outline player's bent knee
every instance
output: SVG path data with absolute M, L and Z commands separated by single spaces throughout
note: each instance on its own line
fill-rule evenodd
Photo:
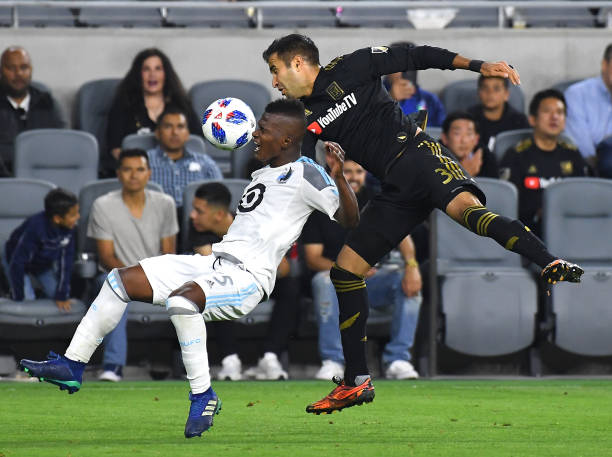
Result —
M 130 301 L 130 297 L 125 288 L 121 277 L 117 268 L 113 268 L 108 274 L 106 280 L 107 283 L 115 294 L 119 299 L 126 303 Z
M 205 294 L 200 286 L 195 282 L 191 281 L 186 283 L 171 293 L 169 297 L 171 298 L 176 296 L 181 297 L 189 301 L 195 305 L 199 310 L 200 313 L 204 310 L 206 302 L 206 298 Z
M 478 197 L 471 192 L 467 191 L 461 192 L 449 202 L 446 208 L 446 213 L 457 222 L 462 223 L 463 216 L 465 211 L 469 208 L 475 206 L 483 206 Z
M 170 317 L 178 315 L 194 315 L 200 313 L 200 309 L 195 303 L 181 295 L 175 295 L 169 297 L 166 301 L 166 309 Z

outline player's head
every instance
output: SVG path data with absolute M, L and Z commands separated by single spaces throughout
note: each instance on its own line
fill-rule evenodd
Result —
M 190 216 L 194 229 L 198 232 L 203 232 L 210 231 L 217 232 L 215 230 L 226 217 L 230 210 L 231 194 L 228 188 L 221 183 L 217 182 L 201 184 L 196 190 L 191 209 Z
M 564 95 L 559 91 L 555 89 L 546 89 L 535 94 L 529 105 L 529 115 L 528 119 L 530 124 L 534 129 L 534 134 L 556 139 L 565 128 L 566 118 L 566 101 Z
M 608 89 L 608 91 L 612 92 L 612 43 L 610 43 L 605 49 L 601 65 L 601 72 L 602 78 Z
M 182 153 L 185 143 L 189 140 L 188 116 L 186 112 L 181 108 L 174 105 L 167 105 L 161 115 L 159 116 L 157 126 L 155 131 L 155 135 L 159 142 L 162 150 L 166 153 L 173 154 Z
M 144 150 L 136 148 L 122 150 L 119 156 L 116 173 L 124 191 L 132 193 L 140 192 L 144 190 L 151 176 L 151 171 L 147 154 Z
M 486 77 L 481 75 L 478 80 L 478 95 L 481 103 L 486 110 L 494 110 L 503 106 L 508 100 L 510 95 L 509 88 L 509 78 L 491 77 Z
M 29 89 L 32 75 L 32 67 L 30 57 L 26 50 L 21 47 L 16 46 L 12 46 L 5 49 L 0 58 L 0 82 L 7 94 L 8 95 L 15 98 L 25 97 Z
M 343 173 L 345 178 L 351 187 L 354 193 L 356 194 L 362 189 L 365 184 L 366 180 L 366 172 L 364 168 L 356 162 L 351 160 L 345 160 L 343 167 Z
M 44 201 L 45 215 L 49 219 L 56 225 L 69 229 L 74 228 L 80 216 L 79 211 L 79 207 L 77 197 L 71 192 L 65 189 L 57 188 L 50 191 L 45 197 Z
M 278 99 L 268 104 L 253 133 L 253 140 L 256 146 L 254 155 L 257 160 L 272 166 L 279 166 L 299 158 L 301 143 L 306 130 L 305 106 L 298 100 Z
M 474 151 L 480 140 L 478 125 L 474 117 L 469 113 L 462 111 L 457 111 L 448 115 L 443 122 L 441 140 L 460 160 L 466 157 Z
M 308 36 L 297 34 L 290 34 L 277 39 L 263 52 L 263 58 L 266 62 L 272 75 L 272 86 L 277 89 L 288 98 L 298 98 L 308 95 L 312 92 L 313 83 L 319 70 L 319 52 L 317 47 Z

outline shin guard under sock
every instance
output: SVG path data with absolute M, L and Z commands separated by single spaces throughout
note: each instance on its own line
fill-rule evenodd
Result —
M 339 324 L 345 362 L 345 384 L 354 385 L 355 377 L 368 374 L 365 345 L 367 340 L 366 333 L 366 325 L 369 309 L 367 291 L 364 278 L 343 269 L 334 264 L 330 272 L 330 278 L 335 288 L 339 305 Z

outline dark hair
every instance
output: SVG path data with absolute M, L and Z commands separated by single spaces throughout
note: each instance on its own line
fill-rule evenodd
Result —
M 195 196 L 197 198 L 206 200 L 209 204 L 222 207 L 228 211 L 231 203 L 231 193 L 225 185 L 219 182 L 213 182 L 207 183 L 201 185 L 196 189 Z
M 478 88 L 481 88 L 484 81 L 488 79 L 497 79 L 502 80 L 503 83 L 505 88 L 508 89 L 509 87 L 509 78 L 505 78 L 496 76 L 485 76 L 481 74 L 478 79 Z
M 119 84 L 115 96 L 115 101 L 136 111 L 144 103 L 141 70 L 144 61 L 149 58 L 155 56 L 160 58 L 164 69 L 165 79 L 163 90 L 165 102 L 180 106 L 186 112 L 190 112 L 191 108 L 189 101 L 184 88 L 169 59 L 162 51 L 156 48 L 148 48 L 139 52 L 132 61 L 131 67 L 126 75 Z
M 149 159 L 147 153 L 143 149 L 137 148 L 130 149 L 126 149 L 121 151 L 118 158 L 117 165 L 117 170 L 122 166 L 123 159 L 131 157 L 144 157 L 148 168 L 150 168 Z
M 610 62 L 612 58 L 612 43 L 610 43 L 605 49 L 603 57 L 603 59 L 607 61 L 608 62 Z
M 71 192 L 62 188 L 56 188 L 47 193 L 44 200 L 45 215 L 50 219 L 54 216 L 57 215 L 61 217 L 68 213 L 71 208 L 78 204 L 78 198 Z
M 452 124 L 454 121 L 464 119 L 473 122 L 476 133 L 480 133 L 479 125 L 477 121 L 473 115 L 465 111 L 456 111 L 449 114 L 444 120 L 442 125 L 442 129 L 443 133 L 448 134 Z
M 319 65 L 319 51 L 317 47 L 309 37 L 299 34 L 290 34 L 274 40 L 270 45 L 263 53 L 263 58 L 267 63 L 272 54 L 277 53 L 280 59 L 289 67 L 291 60 L 294 56 L 299 54 L 312 64 Z
M 265 112 L 271 114 L 282 114 L 296 119 L 303 123 L 304 131 L 306 128 L 306 123 L 305 108 L 302 102 L 296 99 L 278 99 L 269 103 L 265 108 Z
M 166 115 L 175 114 L 180 114 L 184 116 L 188 124 L 189 113 L 185 112 L 185 110 L 178 106 L 171 104 L 167 104 L 161 114 L 159 116 L 157 122 L 157 127 L 159 127 L 163 119 Z
M 529 105 L 529 114 L 536 117 L 541 103 L 544 99 L 549 98 L 554 98 L 559 100 L 563 103 L 564 107 L 564 112 L 567 112 L 567 107 L 565 98 L 562 92 L 556 89 L 548 89 L 537 92 L 532 99 Z

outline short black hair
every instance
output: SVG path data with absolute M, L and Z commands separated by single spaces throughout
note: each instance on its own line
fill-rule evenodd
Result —
M 278 99 L 269 103 L 265 108 L 265 112 L 269 114 L 282 114 L 294 118 L 302 123 L 305 131 L 306 125 L 305 107 L 302 102 L 296 99 Z
M 559 100 L 563 103 L 564 107 L 564 112 L 567 113 L 567 106 L 565 98 L 562 92 L 556 89 L 551 88 L 537 92 L 532 99 L 529 106 L 529 115 L 536 117 L 541 103 L 544 99 L 549 98 L 554 98 Z
M 605 49 L 603 57 L 603 59 L 609 62 L 612 60 L 612 43 L 610 43 Z
M 485 76 L 481 74 L 478 79 L 478 88 L 481 88 L 483 83 L 486 79 L 498 79 L 502 80 L 505 88 L 509 90 L 509 78 L 505 78 L 496 76 Z
M 148 168 L 150 168 L 149 159 L 147 153 L 143 149 L 137 148 L 133 148 L 127 149 L 121 151 L 118 158 L 117 165 L 118 170 L 121 166 L 124 158 L 133 157 L 144 157 Z
M 479 134 L 480 132 L 479 126 L 477 121 L 473 115 L 468 112 L 464 111 L 454 111 L 448 115 L 444 120 L 442 125 L 442 129 L 443 133 L 448 134 L 452 124 L 454 121 L 464 119 L 473 122 L 475 128 L 475 132 Z
M 209 183 L 205 183 L 201 185 L 196 189 L 195 196 L 197 198 L 206 200 L 209 204 L 222 207 L 228 211 L 231 203 L 231 193 L 225 185 L 219 182 L 213 182 Z
M 163 120 L 166 115 L 175 114 L 180 114 L 184 116 L 187 123 L 188 123 L 189 116 L 187 112 L 182 108 L 176 105 L 168 104 L 159 116 L 157 120 L 157 128 L 159 128 Z
M 313 65 L 319 65 L 319 50 L 312 40 L 307 36 L 299 34 L 290 34 L 274 40 L 262 54 L 264 61 L 268 62 L 272 54 L 276 53 L 283 62 L 288 66 L 295 55 L 300 55 Z
M 44 208 L 46 217 L 50 219 L 56 215 L 63 217 L 69 212 L 71 208 L 78 204 L 78 200 L 74 193 L 62 188 L 56 188 L 47 193 L 44 200 Z

